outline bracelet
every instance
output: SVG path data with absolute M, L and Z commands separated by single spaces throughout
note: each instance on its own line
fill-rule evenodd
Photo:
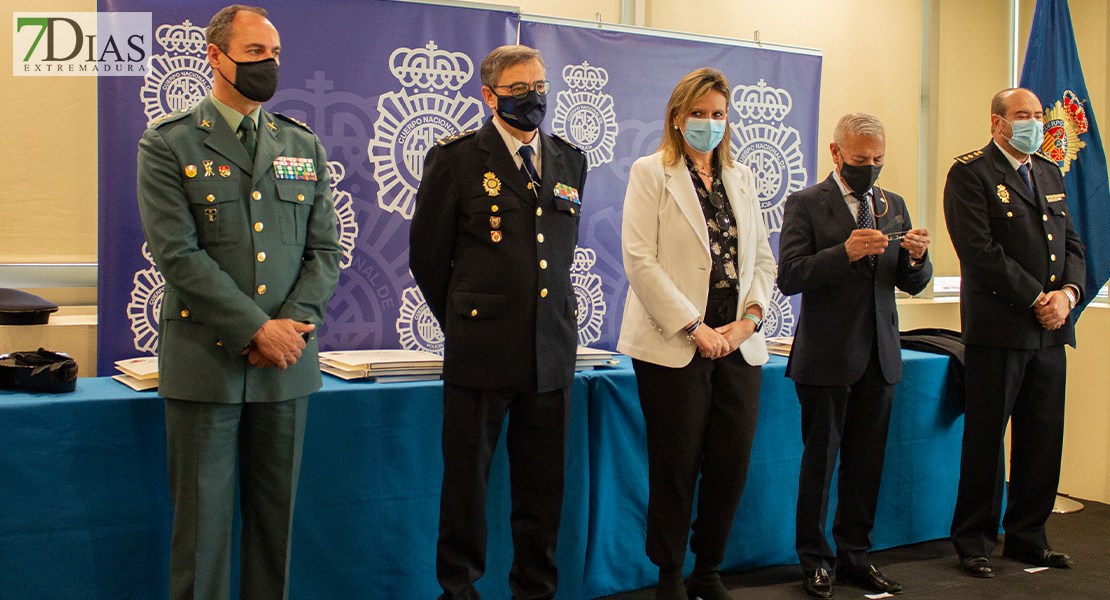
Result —
M 687 335 L 687 339 L 690 341 L 694 341 L 694 333 L 703 323 L 703 319 L 699 316 L 692 324 L 684 328 Z
M 755 326 L 755 331 L 758 332 L 761 328 L 763 320 L 750 313 L 745 313 L 741 318 L 741 320 L 750 320 Z

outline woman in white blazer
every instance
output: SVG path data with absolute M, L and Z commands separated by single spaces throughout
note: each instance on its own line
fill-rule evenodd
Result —
M 647 555 L 660 569 L 657 600 L 728 599 L 718 571 L 744 485 L 758 413 L 761 365 L 768 359 L 761 327 L 769 302 L 776 266 L 759 208 L 755 176 L 749 168 L 734 161 L 729 145 L 728 110 L 729 84 L 721 71 L 700 68 L 684 77 L 675 88 L 666 109 L 663 137 L 659 151 L 633 163 L 624 205 L 622 232 L 623 261 L 630 285 L 617 349 L 632 358 L 646 424 L 650 486 L 647 522 Z M 690 546 L 696 557 L 694 571 L 685 585 L 682 576 L 696 482 L 701 472 L 698 508 Z

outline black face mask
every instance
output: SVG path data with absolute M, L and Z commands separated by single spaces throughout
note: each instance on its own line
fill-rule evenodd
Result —
M 251 62 L 240 62 L 236 61 L 225 54 L 228 59 L 237 65 L 235 81 L 231 81 L 217 69 L 221 76 L 246 98 L 256 102 L 266 102 L 275 94 L 278 80 L 279 66 L 276 59 L 272 58 Z
M 840 175 L 851 190 L 857 193 L 866 193 L 873 185 L 879 175 L 883 165 L 875 165 L 855 166 L 844 162 L 841 166 Z
M 546 95 L 540 95 L 535 90 L 531 90 L 526 97 L 519 99 L 513 96 L 498 96 L 497 113 L 505 122 L 522 131 L 532 131 L 538 128 L 546 115 Z

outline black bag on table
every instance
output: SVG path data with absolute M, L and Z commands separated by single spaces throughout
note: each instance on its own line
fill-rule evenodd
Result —
M 0 355 L 0 389 L 31 392 L 62 393 L 75 391 L 78 368 L 76 361 L 68 356 L 40 348 L 36 351 L 18 352 Z

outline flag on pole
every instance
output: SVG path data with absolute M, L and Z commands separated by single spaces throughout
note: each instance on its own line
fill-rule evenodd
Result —
M 1037 0 L 1019 86 L 1034 92 L 1043 104 L 1045 135 L 1042 152 L 1059 165 L 1064 176 L 1067 202 L 1075 229 L 1086 248 L 1086 277 L 1084 297 L 1072 313 L 1077 320 L 1080 313 L 1110 278 L 1110 185 L 1105 154 L 1098 131 L 1078 55 L 1067 0 Z

